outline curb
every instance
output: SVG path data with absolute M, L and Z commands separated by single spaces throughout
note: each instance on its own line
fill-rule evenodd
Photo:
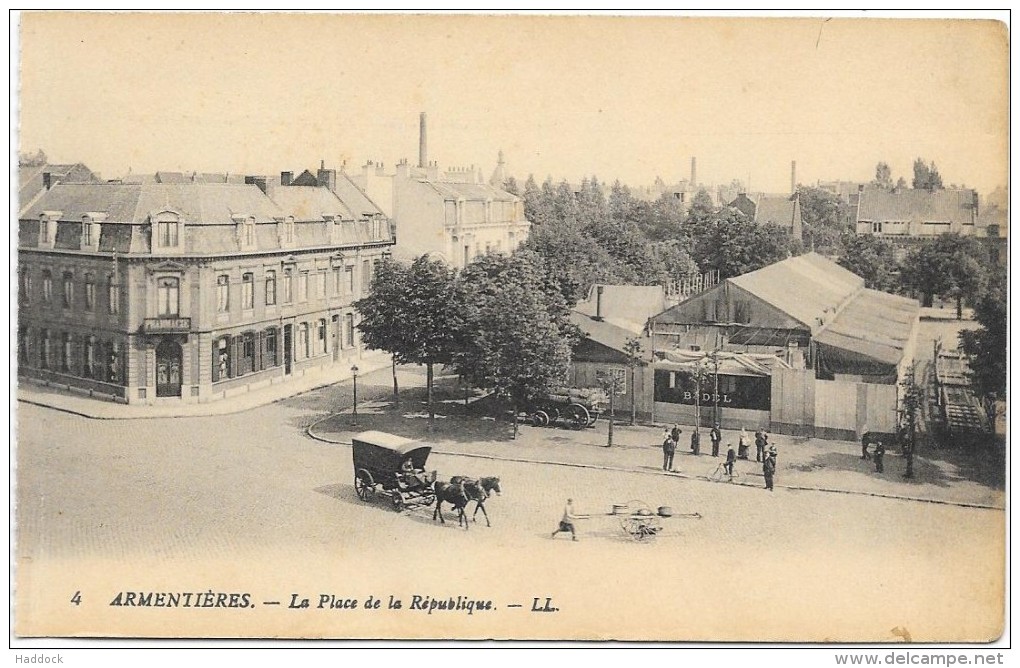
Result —
M 494 455 L 455 452 L 433 449 L 434 454 L 507 462 L 537 464 L 616 472 L 634 473 L 660 476 L 664 475 L 706 482 L 722 482 L 712 480 L 707 476 L 698 476 L 680 473 L 669 473 L 624 467 L 593 464 L 554 461 Z M 798 491 L 810 491 L 864 496 L 977 509 L 1005 511 L 1004 507 L 982 504 L 950 501 L 885 493 L 808 486 L 775 484 L 776 487 Z M 335 445 L 351 446 L 351 442 L 326 438 L 315 433 L 314 428 L 327 420 L 334 418 L 337 413 L 320 418 L 305 428 L 305 434 L 314 440 Z M 728 484 L 757 489 L 763 489 L 758 485 L 730 481 Z

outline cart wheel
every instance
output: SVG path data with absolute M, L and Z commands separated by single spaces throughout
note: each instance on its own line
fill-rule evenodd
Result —
M 599 418 L 601 414 L 599 411 L 591 411 L 589 421 L 587 425 L 589 427 L 593 426 Z
M 368 470 L 360 469 L 356 472 L 355 483 L 355 489 L 358 497 L 363 501 L 367 501 L 374 496 L 375 488 L 375 482 Z
M 550 416 L 544 411 L 539 410 L 534 415 L 535 426 L 541 427 L 545 427 L 549 425 L 550 421 Z
M 579 404 L 571 404 L 568 408 L 568 415 L 570 419 L 570 424 L 572 428 L 579 430 L 587 427 L 590 423 L 590 413 L 585 407 Z

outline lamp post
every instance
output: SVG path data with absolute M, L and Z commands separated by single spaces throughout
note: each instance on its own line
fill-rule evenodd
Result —
M 351 369 L 353 380 L 353 405 L 351 426 L 357 426 L 357 389 L 358 369 L 357 365 L 353 365 Z

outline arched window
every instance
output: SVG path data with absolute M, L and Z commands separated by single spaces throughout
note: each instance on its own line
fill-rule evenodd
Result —
M 86 310 L 93 311 L 95 307 L 95 276 L 91 273 L 85 273 L 85 306 Z
M 66 309 L 70 309 L 73 303 L 74 295 L 74 290 L 73 275 L 70 271 L 63 274 L 63 307 Z

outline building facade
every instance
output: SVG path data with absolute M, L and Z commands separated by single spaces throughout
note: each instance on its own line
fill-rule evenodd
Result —
M 480 169 L 474 166 L 441 170 L 437 162 L 428 160 L 425 119 L 422 113 L 418 166 L 413 166 L 406 160 L 400 162 L 390 174 L 383 165 L 367 162 L 359 173 L 351 176 L 351 181 L 374 201 L 393 220 L 396 232 L 395 254 L 403 260 L 428 255 L 442 259 L 455 268 L 462 268 L 477 257 L 489 252 L 511 252 L 527 239 L 532 224 L 525 219 L 522 199 L 503 190 L 500 184 L 494 185 L 486 182 Z M 494 179 L 505 172 L 505 163 L 501 151 Z
M 355 361 L 366 369 L 390 364 L 388 357 L 362 350 L 353 302 L 368 292 L 374 266 L 394 244 L 389 220 L 376 208 L 365 211 L 364 201 L 350 207 L 327 184 L 336 172 L 320 170 L 321 184 L 268 189 L 264 178 L 250 178 L 248 184 L 190 182 L 181 184 L 57 184 L 20 212 L 18 244 L 19 271 L 18 376 L 131 403 L 207 402 L 314 373 L 342 379 Z

